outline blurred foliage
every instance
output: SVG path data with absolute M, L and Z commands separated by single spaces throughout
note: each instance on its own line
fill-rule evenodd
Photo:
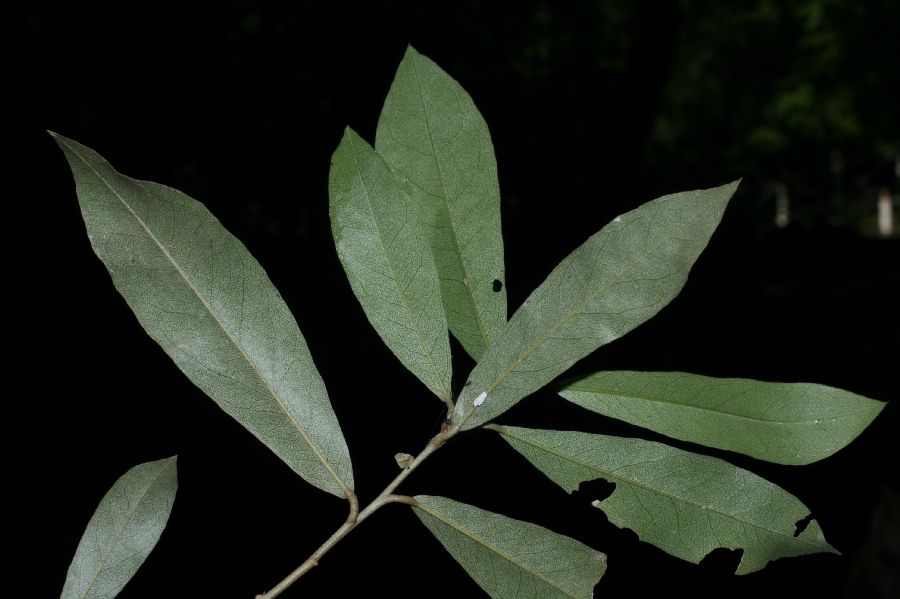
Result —
M 186 127 L 198 134 L 174 150 L 153 148 L 134 162 L 146 165 L 148 156 L 175 163 L 180 187 L 211 197 L 279 197 L 284 187 L 272 178 L 243 187 L 211 181 L 208 173 L 219 171 L 288 172 L 318 185 L 317 205 L 286 205 L 282 214 L 248 208 L 239 220 L 268 235 L 307 234 L 325 190 L 321 172 L 343 126 L 350 121 L 365 135 L 375 130 L 378 104 L 359 100 L 360 90 L 387 88 L 405 44 L 410 43 L 443 66 L 468 89 L 487 118 L 500 161 L 501 187 L 512 225 L 523 202 L 550 195 L 587 204 L 622 197 L 654 197 L 676 189 L 712 186 L 743 175 L 741 210 L 748 210 L 749 222 L 771 224 L 776 182 L 789 189 L 793 222 L 847 224 L 872 211 L 877 187 L 886 186 L 898 194 L 894 164 L 900 154 L 900 68 L 900 0 L 735 0 L 727 3 L 704 0 L 521 0 L 513 4 L 475 0 L 396 1 L 343 3 L 315 0 L 291 3 L 231 0 L 214 9 L 180 2 L 173 8 L 129 3 L 60 5 L 52 10 L 28 3 L 11 46 L 11 73 L 26 80 L 10 88 L 20 112 L 33 115 L 32 121 L 82 137 L 82 130 L 123 136 L 122 122 L 159 140 L 179 136 Z M 84 56 L 102 56 L 111 77 L 70 68 L 71 48 L 77 45 Z M 605 198 L 583 198 L 598 175 L 604 177 Z M 569 226 L 559 215 L 549 214 L 547 226 Z M 166 85 L 144 85 L 134 72 Z M 260 148 L 251 158 L 233 147 Z M 220 143 L 226 123 L 230 144 Z
M 573 188 L 561 191 L 576 194 L 586 183 L 578 178 L 626 173 L 639 194 L 656 194 L 745 176 L 745 202 L 741 203 L 752 228 L 772 227 L 775 186 L 783 183 L 791 194 L 791 223 L 853 226 L 873 209 L 876 188 L 888 185 L 897 194 L 895 163 L 900 160 L 900 1 L 880 0 L 862 3 L 845 0 L 738 0 L 726 3 L 705 0 L 635 2 L 625 0 L 559 2 L 524 0 L 512 11 L 484 2 L 468 1 L 468 15 L 446 28 L 471 40 L 472 48 L 461 53 L 433 38 L 426 38 L 425 47 L 440 48 L 440 58 L 485 101 L 488 114 L 494 110 L 488 96 L 499 83 L 512 90 L 523 106 L 505 106 L 502 112 L 520 114 L 512 123 L 538 113 L 549 126 L 534 130 L 505 130 L 502 119 L 492 119 L 501 154 L 511 159 L 517 172 L 566 172 Z M 582 147 L 592 151 L 574 156 L 564 152 L 548 159 L 546 147 Z M 517 139 L 513 152 L 503 152 L 504 139 Z
M 889 0 L 862 3 L 839 0 L 743 1 L 723 3 L 681 0 L 682 19 L 672 68 L 648 147 L 648 157 L 657 167 L 695 173 L 709 168 L 758 177 L 773 177 L 803 184 L 796 179 L 820 178 L 842 170 L 844 164 L 859 174 L 874 168 L 882 181 L 892 174 L 887 166 L 900 148 L 900 122 L 897 107 L 900 102 L 900 70 L 895 66 L 900 49 L 900 3 Z M 718 162 L 710 165 L 711 153 Z

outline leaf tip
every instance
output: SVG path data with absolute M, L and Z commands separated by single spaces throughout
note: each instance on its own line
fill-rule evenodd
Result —
M 361 138 L 357 132 L 348 125 L 344 129 L 340 141 L 331 158 L 331 167 L 333 168 L 336 161 L 335 156 L 345 151 L 352 151 L 353 146 L 359 142 Z
M 160 473 L 167 471 L 171 469 L 174 473 L 173 476 L 177 478 L 177 461 L 178 455 L 173 455 L 173 456 L 159 460 L 157 463 L 160 467 Z
M 837 555 L 842 555 L 840 551 L 833 547 L 825 538 L 824 533 L 816 519 L 810 518 L 807 526 L 796 535 L 799 538 L 813 543 L 819 547 L 821 552 L 826 553 L 831 553 Z
M 69 148 L 67 143 L 72 141 L 62 135 L 48 129 L 47 132 L 60 148 L 62 151 L 66 152 Z
M 724 212 L 737 190 L 743 178 L 739 178 L 729 183 L 705 190 L 709 202 L 716 206 L 720 219 L 723 212 Z
M 742 182 L 743 178 L 742 177 L 728 183 L 721 185 L 718 189 L 722 191 L 727 203 L 731 198 L 736 192 Z

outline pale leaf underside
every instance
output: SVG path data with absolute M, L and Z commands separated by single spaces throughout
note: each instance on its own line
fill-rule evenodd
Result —
M 471 373 L 456 405 L 453 420 L 467 430 L 491 420 L 551 381 L 577 361 L 601 346 L 623 335 L 650 318 L 677 295 L 686 281 L 691 266 L 704 248 L 720 220 L 727 203 L 737 187 L 736 182 L 717 188 L 676 194 L 659 198 L 616 218 L 565 258 L 519 308 Z M 472 404 L 483 392 L 487 396 L 478 407 Z
M 121 175 L 93 150 L 54 134 L 72 170 L 83 215 L 92 247 L 109 271 L 115 285 L 150 336 L 157 341 L 180 369 L 222 408 L 270 448 L 298 474 L 321 489 L 342 497 L 354 484 L 348 450 L 322 380 L 293 316 L 266 274 L 246 248 L 197 201 L 174 189 Z
M 760 459 L 783 464 L 803 465 L 825 458 L 847 445 L 867 427 L 880 412 L 885 404 L 847 391 L 812 383 L 773 383 L 742 379 L 720 379 L 678 372 L 647 372 L 611 371 L 593 374 L 566 383 L 559 394 L 570 401 L 592 411 L 646 428 L 677 439 L 741 453 Z
M 813 520 L 795 537 L 796 524 L 810 513 L 805 505 L 790 493 L 750 472 L 718 459 L 699 455 L 642 439 L 613 437 L 577 432 L 538 430 L 490 425 L 515 449 L 552 480 L 568 491 L 574 491 L 584 482 L 601 479 L 615 483 L 616 487 L 608 498 L 594 502 L 616 526 L 631 528 L 643 540 L 687 561 L 697 563 L 714 548 L 744 549 L 737 573 L 744 574 L 762 569 L 772 559 L 822 552 L 837 553 L 826 541 L 817 521 Z
M 176 457 L 141 464 L 132 468 L 117 480 L 99 503 L 81 539 L 68 572 L 61 599 L 111 599 L 119 593 L 145 560 L 160 538 L 170 514 L 177 490 Z
M 487 125 L 470 97 L 460 85 L 432 61 L 410 46 L 399 66 L 379 119 L 375 148 L 408 187 L 417 202 L 421 221 L 435 258 L 449 328 L 472 358 L 478 360 L 506 322 L 506 296 L 500 211 L 500 199 L 495 157 Z
M 415 496 L 415 513 L 454 558 L 479 585 L 494 599 L 540 599 L 567 598 L 590 599 L 594 586 L 604 574 L 606 567 L 606 556 L 577 541 L 536 525 L 521 521 L 442 497 L 432 496 Z
M 442 400 L 450 402 L 451 361 L 446 319 L 441 302 L 439 282 L 432 255 L 419 225 L 414 201 L 406 194 L 385 162 L 362 138 L 348 128 L 332 159 L 329 184 L 331 224 L 339 258 L 345 270 L 354 292 L 369 320 L 387 346 L 408 369 Z

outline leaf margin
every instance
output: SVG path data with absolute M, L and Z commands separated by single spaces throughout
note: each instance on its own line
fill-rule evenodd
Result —
M 730 467 L 733 472 L 749 478 L 781 494 L 781 498 L 794 503 L 794 517 L 787 525 L 792 528 L 801 520 L 810 517 L 809 508 L 793 494 L 753 473 L 720 459 L 682 450 L 659 443 L 636 438 L 626 438 L 573 431 L 555 431 L 490 424 L 484 427 L 497 433 L 516 451 L 547 477 L 569 493 L 574 492 L 584 482 L 601 479 L 614 483 L 616 487 L 608 497 L 592 502 L 593 506 L 604 512 L 612 525 L 634 531 L 640 539 L 680 559 L 697 564 L 713 549 L 724 546 L 730 549 L 743 549 L 743 554 L 735 573 L 741 575 L 761 570 L 777 559 L 820 553 L 841 554 L 825 540 L 824 533 L 816 520 L 811 519 L 805 529 L 797 535 L 793 530 L 776 531 L 751 523 L 754 528 L 762 528 L 785 538 L 790 542 L 815 547 L 815 550 L 777 554 L 776 550 L 784 549 L 779 545 L 763 556 L 751 555 L 747 541 L 736 546 L 722 543 L 719 535 L 715 534 L 715 543 L 707 542 L 707 546 L 691 547 L 683 555 L 657 539 L 667 532 L 658 526 L 653 517 L 653 529 L 638 529 L 627 521 L 614 504 L 621 500 L 625 489 L 632 489 L 627 483 L 653 491 L 637 479 L 627 479 L 614 473 L 621 469 L 641 464 L 626 463 L 607 472 L 601 467 L 590 465 L 556 453 L 552 455 L 561 459 L 568 459 L 579 467 L 596 470 L 597 475 L 574 482 L 575 478 L 546 470 L 540 466 L 516 444 L 528 445 L 546 453 L 552 453 L 521 435 L 535 434 L 589 438 L 613 443 L 641 445 L 647 448 L 662 449 L 667 454 Z M 715 511 L 712 507 L 693 504 L 697 509 Z M 675 507 L 674 497 L 663 492 L 657 492 L 670 500 Z M 670 468 L 666 470 L 667 477 L 677 470 Z M 646 511 L 644 504 L 637 498 L 637 503 Z M 723 516 L 734 517 L 724 512 L 716 512 Z M 675 511 L 676 524 L 679 517 Z

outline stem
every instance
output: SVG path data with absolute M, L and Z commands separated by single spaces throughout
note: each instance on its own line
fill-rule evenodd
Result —
M 292 585 L 298 579 L 317 565 L 325 554 L 359 524 L 380 508 L 390 503 L 403 503 L 415 506 L 415 500 L 410 496 L 396 495 L 392 492 L 425 460 L 448 440 L 459 432 L 459 425 L 449 427 L 446 423 L 440 432 L 431 439 L 423 450 L 410 462 L 409 466 L 400 472 L 368 506 L 360 512 L 357 496 L 351 491 L 347 490 L 347 497 L 350 504 L 350 512 L 344 524 L 339 528 L 304 562 L 268 592 L 257 595 L 255 599 L 273 599 Z
M 455 408 L 455 405 L 452 399 L 448 398 L 443 398 L 442 400 L 445 404 L 448 410 L 446 418 L 449 422 Z
M 350 513 L 345 523 L 339 528 L 300 566 L 268 592 L 257 595 L 257 599 L 268 599 L 278 596 L 305 573 L 318 565 L 318 560 L 354 528 L 358 520 L 359 506 L 357 498 L 351 491 L 347 496 L 350 503 Z

